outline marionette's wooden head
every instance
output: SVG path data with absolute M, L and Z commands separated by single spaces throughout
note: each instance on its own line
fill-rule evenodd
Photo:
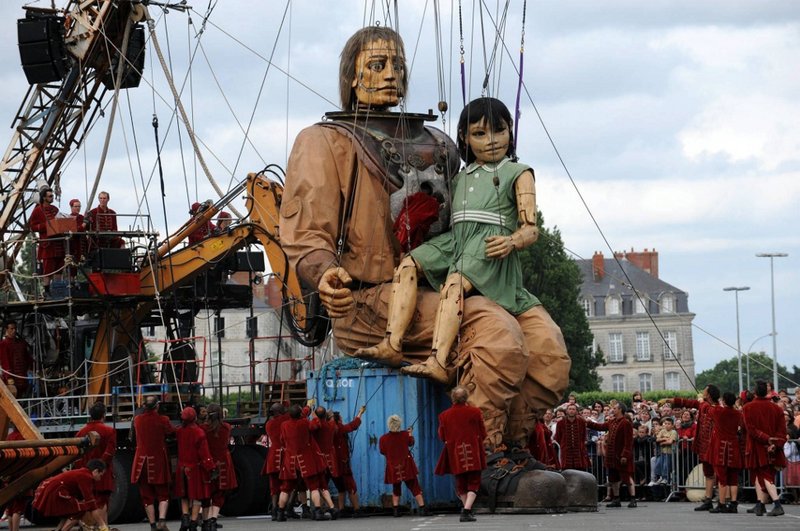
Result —
M 349 38 L 341 54 L 340 69 L 340 97 L 343 110 L 354 110 L 360 108 L 376 110 L 385 110 L 398 105 L 407 92 L 406 62 L 402 38 L 393 30 L 387 27 L 374 26 L 361 29 Z

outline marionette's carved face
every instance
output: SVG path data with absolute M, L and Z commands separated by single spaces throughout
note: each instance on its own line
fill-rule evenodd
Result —
M 492 128 L 491 124 L 483 117 L 480 121 L 469 124 L 468 128 L 466 141 L 475 156 L 475 162 L 481 164 L 498 162 L 504 158 L 508 153 L 510 142 L 510 127 L 504 120 L 498 128 Z
M 404 58 L 398 51 L 394 42 L 381 39 L 377 39 L 364 44 L 356 59 L 355 66 L 355 77 L 351 83 L 359 107 L 378 109 L 384 109 L 398 105 L 402 92 L 403 80 L 405 75 L 404 66 Z

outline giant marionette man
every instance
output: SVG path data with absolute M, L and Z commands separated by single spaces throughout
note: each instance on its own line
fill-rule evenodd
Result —
M 405 253 L 418 243 L 448 229 L 450 208 L 447 182 L 458 171 L 459 155 L 452 141 L 440 131 L 424 125 L 425 115 L 388 112 L 400 103 L 407 90 L 408 80 L 402 40 L 391 28 L 367 27 L 352 35 L 342 51 L 340 67 L 340 96 L 344 112 L 327 114 L 327 120 L 307 128 L 298 135 L 290 157 L 280 215 L 280 241 L 305 290 L 316 291 L 333 322 L 333 334 L 340 349 L 350 356 L 360 349 L 359 356 L 393 366 L 423 363 L 431 353 L 440 294 L 426 285 L 420 285 L 414 305 L 400 323 L 389 322 L 392 289 L 408 281 L 410 271 L 397 270 Z M 490 449 L 503 443 L 523 446 L 533 425 L 533 412 L 556 404 L 567 385 L 570 363 L 561 332 L 540 304 L 516 316 L 479 293 L 465 298 L 455 297 L 453 303 L 461 307 L 458 340 L 446 362 L 448 374 L 470 390 L 471 402 L 483 411 Z M 382 342 L 388 329 L 404 327 L 403 342 L 398 349 L 366 349 Z

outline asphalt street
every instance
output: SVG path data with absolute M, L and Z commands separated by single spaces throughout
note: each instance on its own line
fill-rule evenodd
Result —
M 384 531 L 447 531 L 472 528 L 482 531 L 536 529 L 612 531 L 638 530 L 653 531 L 665 530 L 674 531 L 685 531 L 699 529 L 706 531 L 750 530 L 759 529 L 797 531 L 800 527 L 800 505 L 785 505 L 786 515 L 779 517 L 758 517 L 744 512 L 751 504 L 740 505 L 740 513 L 736 515 L 700 513 L 694 512 L 695 503 L 682 503 L 641 502 L 637 509 L 607 509 L 601 505 L 598 512 L 543 515 L 477 514 L 478 521 L 473 524 L 460 524 L 457 514 L 438 514 L 428 517 L 405 516 L 400 518 L 384 516 L 323 522 L 315 522 L 307 520 L 294 520 L 284 523 L 273 523 L 268 516 L 257 516 L 238 518 L 221 518 L 225 531 L 241 531 L 259 529 L 321 529 L 357 531 L 371 531 L 377 529 Z M 147 523 L 116 525 L 120 531 L 149 531 Z M 178 531 L 179 521 L 169 521 L 170 531 Z M 24 529 L 53 529 L 41 527 L 28 527 Z

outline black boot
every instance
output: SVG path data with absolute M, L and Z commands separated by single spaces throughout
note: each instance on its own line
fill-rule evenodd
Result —
M 280 522 L 286 522 L 287 520 L 287 514 L 286 509 L 278 509 L 275 521 Z
M 334 508 L 330 508 L 328 511 L 331 520 L 337 520 L 340 514 L 338 509 Z
M 621 502 L 619 497 L 615 497 L 610 503 L 606 504 L 607 509 L 608 508 L 612 508 L 621 507 Z
M 758 503 L 754 508 L 754 514 L 757 516 L 762 516 L 766 513 L 766 509 L 764 504 L 762 503 Z
M 217 523 L 217 518 L 211 518 L 206 521 L 207 523 L 208 521 L 208 531 L 217 531 L 221 526 L 222 525 Z
M 151 531 L 156 531 L 157 529 L 157 524 L 155 523 L 150 523 Z
M 709 510 L 709 513 L 717 514 L 720 513 L 724 513 L 725 511 L 725 505 L 721 500 L 719 501 L 718 501 L 717 505 L 713 507 Z
M 184 514 L 182 515 L 181 516 L 181 521 L 180 530 L 178 531 L 189 531 L 190 521 L 190 517 L 188 514 Z
M 317 521 L 322 521 L 329 520 L 331 516 L 326 513 L 320 508 L 315 508 L 312 514 L 312 520 Z
M 271 510 L 271 515 L 272 521 L 277 521 L 278 515 L 278 508 L 275 506 L 273 506 Z
M 736 501 L 731 501 L 726 504 L 726 505 L 723 511 L 724 513 L 729 514 L 734 514 L 738 513 L 738 502 Z
M 303 519 L 313 519 L 313 516 L 309 506 L 306 504 L 302 504 L 304 505 L 301 505 L 302 512 L 300 517 Z
M 198 520 L 191 520 L 189 526 L 189 531 L 197 531 L 198 527 L 201 526 L 201 522 L 198 518 Z
M 428 506 L 427 505 L 423 505 L 418 508 L 418 511 L 419 515 L 424 516 L 430 516 L 431 512 Z
M 703 498 L 703 502 L 698 506 L 693 509 L 696 511 L 709 511 L 713 508 L 713 504 L 711 499 L 709 498 Z
M 785 512 L 780 501 L 776 500 L 774 502 L 774 506 L 772 510 L 766 513 L 769 516 L 780 516 L 785 514 Z
M 755 505 L 751 508 L 746 510 L 747 513 L 751 514 L 756 513 L 759 505 L 763 508 L 763 504 L 759 501 L 757 501 Z
M 460 522 L 475 522 L 476 520 L 475 516 L 474 515 L 471 510 L 463 509 L 462 510 L 460 516 Z
M 398 506 L 393 506 L 393 509 L 392 516 L 396 518 L 401 516 L 400 510 Z
M 629 508 L 635 508 L 638 506 L 635 498 L 631 498 L 627 506 Z

